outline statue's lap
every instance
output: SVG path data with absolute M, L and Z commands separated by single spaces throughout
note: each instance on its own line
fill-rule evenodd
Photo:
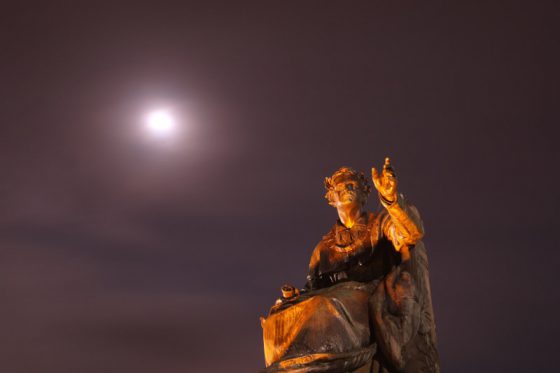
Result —
M 368 301 L 374 285 L 355 282 L 346 282 L 323 289 L 302 294 L 294 304 L 288 304 L 273 312 L 262 322 L 264 342 L 266 366 L 272 366 L 277 370 L 322 364 L 323 365 L 342 363 L 340 359 L 344 360 L 345 368 L 352 368 L 346 364 L 359 364 L 361 360 L 371 358 L 375 348 L 371 344 L 369 317 L 368 310 Z

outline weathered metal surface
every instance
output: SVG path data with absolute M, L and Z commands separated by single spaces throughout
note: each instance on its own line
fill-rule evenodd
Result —
M 370 189 L 363 174 L 344 167 L 325 180 L 327 190 L 326 199 L 337 209 L 339 220 L 314 249 L 310 262 L 306 291 L 299 293 L 289 286 L 282 289 L 283 297 L 276 302 L 267 318 L 262 320 L 265 354 L 266 372 L 329 372 L 390 373 L 394 372 L 439 373 L 439 366 L 426 251 L 421 239 L 424 234 L 423 224 L 417 209 L 408 203 L 402 194 L 398 193 L 396 175 L 387 157 L 381 174 L 372 168 L 373 183 L 378 192 L 382 210 L 374 214 L 363 211 Z

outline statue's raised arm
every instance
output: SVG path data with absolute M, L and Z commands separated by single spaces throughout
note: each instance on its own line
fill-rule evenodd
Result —
M 378 192 L 379 198 L 382 205 L 386 210 L 388 214 L 382 214 L 377 218 L 382 220 L 380 226 L 381 231 L 393 244 L 395 250 L 401 252 L 403 262 L 410 258 L 409 250 L 409 246 L 413 246 L 423 237 L 424 233 L 423 224 L 417 209 L 413 206 L 408 204 L 403 195 L 397 192 L 397 177 L 388 157 L 385 160 L 381 174 L 379 174 L 376 168 L 372 168 L 372 178 L 374 185 Z

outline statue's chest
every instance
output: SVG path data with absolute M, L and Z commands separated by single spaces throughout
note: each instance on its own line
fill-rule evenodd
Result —
M 363 231 L 353 231 L 349 229 L 340 229 L 337 231 L 335 231 L 334 238 L 332 245 L 334 247 L 341 247 L 341 248 L 349 246 L 358 241 L 364 237 Z
M 371 252 L 371 241 L 370 237 L 371 233 L 369 228 L 365 225 L 359 225 L 350 229 L 338 226 L 334 229 L 326 240 L 322 254 L 321 263 L 321 273 L 345 270 L 349 267 L 360 263 L 366 261 Z

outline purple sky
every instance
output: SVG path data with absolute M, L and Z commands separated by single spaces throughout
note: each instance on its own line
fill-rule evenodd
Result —
M 419 208 L 425 222 L 441 360 L 444 372 L 551 371 L 557 362 L 560 305 L 558 231 L 558 127 L 559 4 L 474 1 L 379 5 L 371 2 L 259 2 L 252 4 L 175 1 L 137 2 L 42 2 L 3 5 L 0 14 L 0 175 L 0 293 L 0 370 L 13 373 L 96 372 L 254 372 L 264 366 L 259 316 L 266 314 L 285 282 L 303 285 L 312 248 L 337 218 L 324 199 L 323 178 L 344 164 L 367 172 L 390 155 L 400 179 L 399 189 Z M 159 104 L 175 107 L 185 131 L 171 141 L 149 140 L 142 136 L 144 115 Z M 369 209 L 378 207 L 372 195 Z

